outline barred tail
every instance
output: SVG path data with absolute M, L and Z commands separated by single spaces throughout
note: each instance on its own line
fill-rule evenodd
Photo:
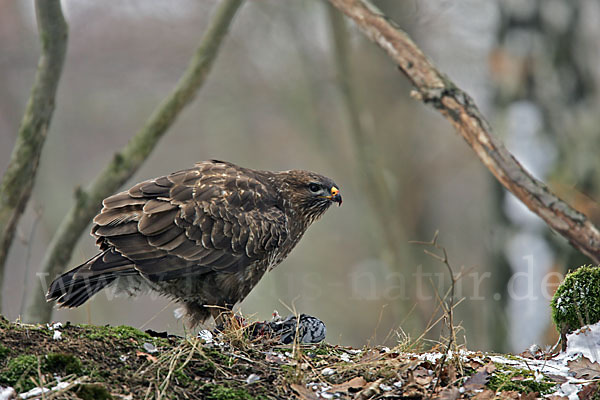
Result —
M 130 260 L 124 257 L 112 249 L 108 249 L 92 258 L 79 266 L 61 275 L 52 282 L 46 296 L 47 301 L 51 301 L 56 300 L 60 307 L 77 307 L 81 305 L 102 289 L 113 283 L 117 277 L 130 274 L 136 272 Z

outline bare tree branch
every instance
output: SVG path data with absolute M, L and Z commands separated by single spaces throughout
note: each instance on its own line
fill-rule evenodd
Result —
M 353 20 L 364 34 L 386 51 L 415 87 L 414 97 L 432 105 L 442 113 L 473 149 L 479 158 L 505 188 L 509 190 L 553 229 L 562 235 L 577 249 L 588 256 L 596 263 L 600 263 L 600 232 L 589 220 L 586 216 L 574 209 L 551 192 L 545 184 L 536 179 L 527 171 L 520 164 L 493 134 L 491 128 L 470 97 L 440 72 L 434 66 L 411 39 L 373 5 L 367 0 L 328 0 L 336 7 Z
M 55 106 L 55 98 L 64 62 L 67 46 L 68 28 L 62 13 L 60 0 L 36 0 L 35 5 L 40 40 L 42 47 L 34 83 L 19 130 L 17 140 L 6 172 L 0 186 L 0 312 L 5 264 L 18 222 L 28 202 L 34 183 L 42 151 Z
M 160 139 L 175 120 L 183 108 L 191 102 L 197 92 L 202 86 L 212 66 L 233 19 L 243 0 L 222 0 L 186 70 L 174 89 L 152 114 L 146 123 L 120 152 L 116 153 L 113 159 L 97 177 L 87 190 L 78 189 L 76 193 L 76 201 L 63 220 L 49 246 L 42 264 L 42 273 L 46 276 L 53 277 L 62 272 L 70 260 L 74 246 L 94 216 L 100 209 L 102 200 L 117 190 L 135 173 L 152 151 Z M 44 283 L 40 280 L 37 284 L 24 317 L 28 321 L 49 321 L 52 313 L 52 304 L 46 303 Z

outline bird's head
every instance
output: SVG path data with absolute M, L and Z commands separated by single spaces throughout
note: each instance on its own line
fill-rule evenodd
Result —
M 300 170 L 292 170 L 279 173 L 281 181 L 281 194 L 295 212 L 303 216 L 307 221 L 312 222 L 319 217 L 334 203 L 342 204 L 342 199 L 339 188 L 332 180 L 326 177 L 312 172 Z

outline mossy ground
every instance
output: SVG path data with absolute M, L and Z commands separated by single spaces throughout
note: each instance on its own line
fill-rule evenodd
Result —
M 501 365 L 497 364 L 498 372 L 492 375 L 486 385 L 486 387 L 494 391 L 515 391 L 522 394 L 534 393 L 545 394 L 553 393 L 556 389 L 557 384 L 548 379 L 541 379 L 537 380 L 534 373 L 530 370 L 524 369 L 513 368 L 506 365 Z
M 79 399 L 118 399 L 125 398 L 234 400 L 267 399 L 316 399 L 335 394 L 335 398 L 363 398 L 367 399 L 400 398 L 421 399 L 432 398 L 473 398 L 477 393 L 470 389 L 457 392 L 473 372 L 491 361 L 479 352 L 476 356 L 478 360 L 466 364 L 455 357 L 447 360 L 440 372 L 439 363 L 427 361 L 417 354 L 403 352 L 403 348 L 371 348 L 355 349 L 325 344 L 299 347 L 279 345 L 265 339 L 250 341 L 240 333 L 218 338 L 219 343 L 204 343 L 194 338 L 157 337 L 129 327 L 62 326 L 62 339 L 53 340 L 53 331 L 44 325 L 35 326 L 8 322 L 0 318 L 0 386 L 13 386 L 19 393 L 41 385 L 50 388 L 57 386 L 57 377 L 71 385 L 54 394 L 54 398 Z M 478 389 L 498 398 L 529 399 L 551 390 L 552 382 L 536 382 L 529 372 L 499 367 Z M 502 393 L 510 393 L 510 397 L 502 397 Z M 441 397 L 453 394 L 457 397 Z

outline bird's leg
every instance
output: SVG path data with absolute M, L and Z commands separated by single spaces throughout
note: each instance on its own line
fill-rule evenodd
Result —
M 219 308 L 214 308 L 210 310 L 215 322 L 216 329 L 219 331 L 223 331 L 229 320 L 233 318 L 232 312 L 230 310 Z
M 230 306 L 214 306 L 210 308 L 211 314 L 215 320 L 216 330 L 222 332 L 227 328 L 231 328 L 235 329 L 243 327 L 245 324 L 245 320 L 241 317 L 235 315 L 232 310 Z

